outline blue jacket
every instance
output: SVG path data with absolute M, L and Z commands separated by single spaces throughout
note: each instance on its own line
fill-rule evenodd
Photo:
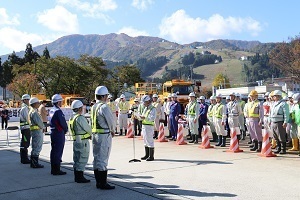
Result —
M 204 122 L 206 123 L 207 121 L 207 116 L 208 108 L 209 106 L 205 103 L 201 104 L 203 103 L 199 103 L 199 114 L 200 116 L 199 121 Z
M 66 122 L 65 117 L 61 109 L 55 106 L 49 111 L 50 121 L 50 129 L 54 131 L 66 133 L 68 130 L 68 126 Z
M 173 101 L 170 106 L 170 115 L 173 116 L 177 116 L 179 115 L 181 111 L 181 107 L 179 102 L 177 101 Z

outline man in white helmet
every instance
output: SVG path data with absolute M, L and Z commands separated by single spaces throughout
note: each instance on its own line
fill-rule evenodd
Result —
M 194 92 L 193 92 L 189 94 L 190 101 L 187 105 L 187 118 L 189 127 L 191 134 L 192 140 L 188 143 L 192 143 L 197 144 L 198 142 L 198 129 L 199 123 L 198 125 L 199 113 L 199 105 L 196 100 L 196 96 Z
M 216 104 L 213 108 L 213 120 L 216 130 L 216 132 L 218 136 L 218 144 L 215 145 L 217 146 L 226 147 L 226 132 L 224 128 L 226 117 L 226 107 L 222 102 L 222 95 L 220 94 L 219 93 L 216 97 Z
M 24 164 L 30 164 L 31 162 L 28 158 L 28 148 L 30 145 L 31 135 L 29 121 L 28 119 L 29 105 L 30 96 L 28 94 L 24 94 L 22 97 L 22 102 L 20 113 L 20 127 L 22 138 L 21 137 L 20 149 L 20 153 L 21 163 Z
M 240 107 L 242 112 L 241 113 L 239 116 L 239 126 L 242 138 L 240 139 L 245 140 L 246 135 L 245 126 L 245 117 L 243 112 L 245 105 L 245 100 L 244 102 L 241 98 L 241 94 L 237 93 L 236 94 L 236 100 Z
M 50 109 L 49 113 L 50 121 L 49 119 L 50 124 L 51 138 L 51 150 L 50 154 L 51 168 L 51 174 L 54 175 L 64 175 L 67 173 L 59 169 L 61 165 L 62 160 L 62 156 L 65 142 L 65 134 L 66 134 L 68 130 L 68 126 L 66 122 L 65 116 L 60 108 L 62 105 L 63 98 L 60 94 L 56 94 L 52 96 L 52 101 L 53 107 Z
M 288 138 L 291 138 L 291 142 L 293 147 L 290 149 L 288 150 L 291 151 L 299 151 L 299 145 L 297 129 L 297 124 L 295 122 L 294 111 L 294 107 L 295 105 L 293 101 L 293 97 L 294 93 L 293 92 L 289 92 L 288 95 L 288 99 L 287 103 L 289 107 L 290 115 L 290 119 L 286 129 L 287 134 Z
M 172 102 L 170 106 L 170 113 L 169 118 L 170 124 L 170 128 L 172 136 L 173 137 L 169 140 L 171 141 L 175 141 L 177 140 L 178 124 L 179 116 L 181 112 L 181 106 L 179 102 L 177 100 L 177 95 L 178 94 L 174 93 L 172 95 Z
M 170 93 L 167 97 L 167 101 L 165 102 L 164 103 L 163 108 L 164 106 L 164 111 L 166 118 L 165 116 L 167 124 L 167 125 L 169 132 L 169 136 L 167 136 L 167 138 L 171 138 L 172 136 L 170 129 L 169 114 L 170 116 L 170 106 L 172 102 L 171 95 Z
M 140 122 L 138 118 L 139 114 L 138 113 L 139 103 L 140 105 L 139 101 L 141 101 L 137 98 L 134 99 L 134 105 L 133 103 L 130 109 L 132 113 L 132 116 L 134 128 L 134 132 L 136 136 L 140 136 L 141 134 L 141 120 Z
M 93 138 L 93 151 L 94 159 L 93 163 L 94 173 L 96 181 L 96 187 L 105 190 L 115 189 L 115 186 L 108 185 L 107 180 L 107 176 L 108 168 L 107 170 L 108 160 L 110 155 L 112 143 L 112 138 L 115 134 L 115 130 L 116 126 L 111 110 L 107 104 L 106 105 L 108 94 L 109 94 L 108 89 L 104 86 L 98 86 L 95 90 L 95 95 L 96 103 L 91 109 L 91 119 Z
M 111 94 L 109 94 L 108 97 L 107 105 L 109 106 L 112 112 L 114 119 L 114 121 L 117 121 L 117 111 L 118 109 L 116 103 L 113 98 Z M 117 132 L 117 127 L 116 129 L 116 134 Z
M 152 101 L 152 107 L 153 105 L 156 109 L 156 115 L 154 129 L 154 133 L 153 138 L 156 139 L 157 139 L 159 130 L 159 122 L 161 114 L 161 105 L 158 101 L 158 96 L 157 94 L 153 94 L 152 99 L 153 103 Z
M 42 119 L 39 113 L 38 114 L 38 109 L 40 105 L 39 100 L 35 97 L 34 97 L 29 100 L 30 108 L 28 116 L 29 114 L 29 121 L 32 138 L 32 142 L 31 161 L 31 168 L 43 168 L 44 166 L 40 164 L 39 163 L 39 156 L 41 149 L 42 151 L 43 139 L 43 134 L 44 124 Z
M 205 101 L 206 98 L 204 96 L 200 96 L 199 99 L 200 103 L 199 101 L 199 118 L 198 123 L 199 121 L 198 129 L 198 133 L 200 139 L 201 137 L 202 131 L 204 126 L 207 125 L 207 118 L 208 106 Z
M 209 123 L 210 128 L 212 133 L 213 139 L 211 142 L 217 142 L 218 140 L 218 135 L 216 133 L 215 126 L 213 122 L 213 108 L 216 104 L 216 98 L 215 96 L 211 96 L 210 99 L 210 104 L 208 108 L 207 115 L 207 120 Z
M 153 161 L 154 159 L 154 143 L 153 134 L 155 122 L 156 114 L 156 110 L 154 106 L 152 105 L 151 104 L 151 99 L 148 95 L 144 95 L 141 99 L 144 105 L 144 109 L 142 115 L 141 114 L 142 124 L 142 133 L 144 141 L 145 149 L 145 156 L 140 159 L 148 161 Z
M 119 135 L 122 135 L 123 133 L 123 128 L 125 132 L 125 136 L 127 133 L 127 124 L 128 114 L 130 106 L 128 102 L 127 102 L 124 94 L 123 93 L 120 97 L 120 100 L 118 104 L 119 111 L 118 115 L 118 119 L 120 131 Z
M 74 175 L 74 181 L 78 183 L 87 183 L 91 180 L 87 180 L 84 176 L 84 170 L 89 158 L 90 146 L 89 139 L 91 139 L 92 131 L 91 127 L 88 123 L 87 119 L 82 115 L 83 107 L 83 103 L 79 100 L 74 100 L 71 105 L 71 109 L 73 110 L 73 116 L 70 118 L 69 123 L 69 129 L 72 136 L 73 142 L 73 157 L 74 165 L 73 163 Z

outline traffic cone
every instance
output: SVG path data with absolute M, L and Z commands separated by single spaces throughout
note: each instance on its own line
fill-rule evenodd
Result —
M 183 125 L 182 124 L 178 124 L 178 130 L 176 144 L 179 145 L 185 145 L 188 144 L 184 141 L 183 132 Z
M 159 130 L 158 140 L 156 141 L 161 142 L 168 142 L 168 140 L 166 140 L 164 132 L 164 124 L 162 123 L 160 123 Z
M 236 128 L 239 128 L 237 127 L 235 128 L 234 128 L 231 135 L 230 146 L 229 150 L 225 151 L 228 152 L 236 153 L 243 152 L 243 150 L 239 149 L 239 144 L 236 133 Z
M 202 137 L 202 142 L 200 146 L 198 147 L 204 149 L 214 148 L 214 147 L 210 145 L 210 140 L 208 134 L 208 128 L 205 124 L 205 126 L 203 126 Z
M 131 121 L 129 121 L 127 128 L 127 133 L 126 137 L 129 138 L 133 138 L 134 136 L 133 129 Z
M 271 145 L 269 139 L 269 131 L 267 129 L 263 129 L 262 131 L 263 136 L 263 140 L 261 153 L 259 154 L 258 155 L 262 157 L 276 157 L 275 153 L 274 155 L 271 149 Z

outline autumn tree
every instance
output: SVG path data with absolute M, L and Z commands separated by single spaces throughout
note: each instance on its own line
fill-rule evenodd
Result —
M 12 81 L 7 87 L 8 91 L 9 90 L 15 95 L 19 97 L 20 97 L 24 94 L 28 94 L 39 93 L 41 89 L 41 86 L 38 81 L 35 75 L 26 73 L 24 74 L 20 74 L 22 73 L 18 74 L 17 74 Z
M 221 73 L 220 73 L 216 75 L 213 81 L 212 85 L 216 87 L 222 86 L 221 87 L 223 88 L 230 88 L 231 87 L 230 84 L 228 77 Z M 225 87 L 224 87 L 224 83 L 225 83 Z

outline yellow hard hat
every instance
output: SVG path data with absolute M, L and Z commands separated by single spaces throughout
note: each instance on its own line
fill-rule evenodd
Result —
M 258 96 L 258 94 L 256 90 L 252 90 L 249 95 L 252 96 Z

